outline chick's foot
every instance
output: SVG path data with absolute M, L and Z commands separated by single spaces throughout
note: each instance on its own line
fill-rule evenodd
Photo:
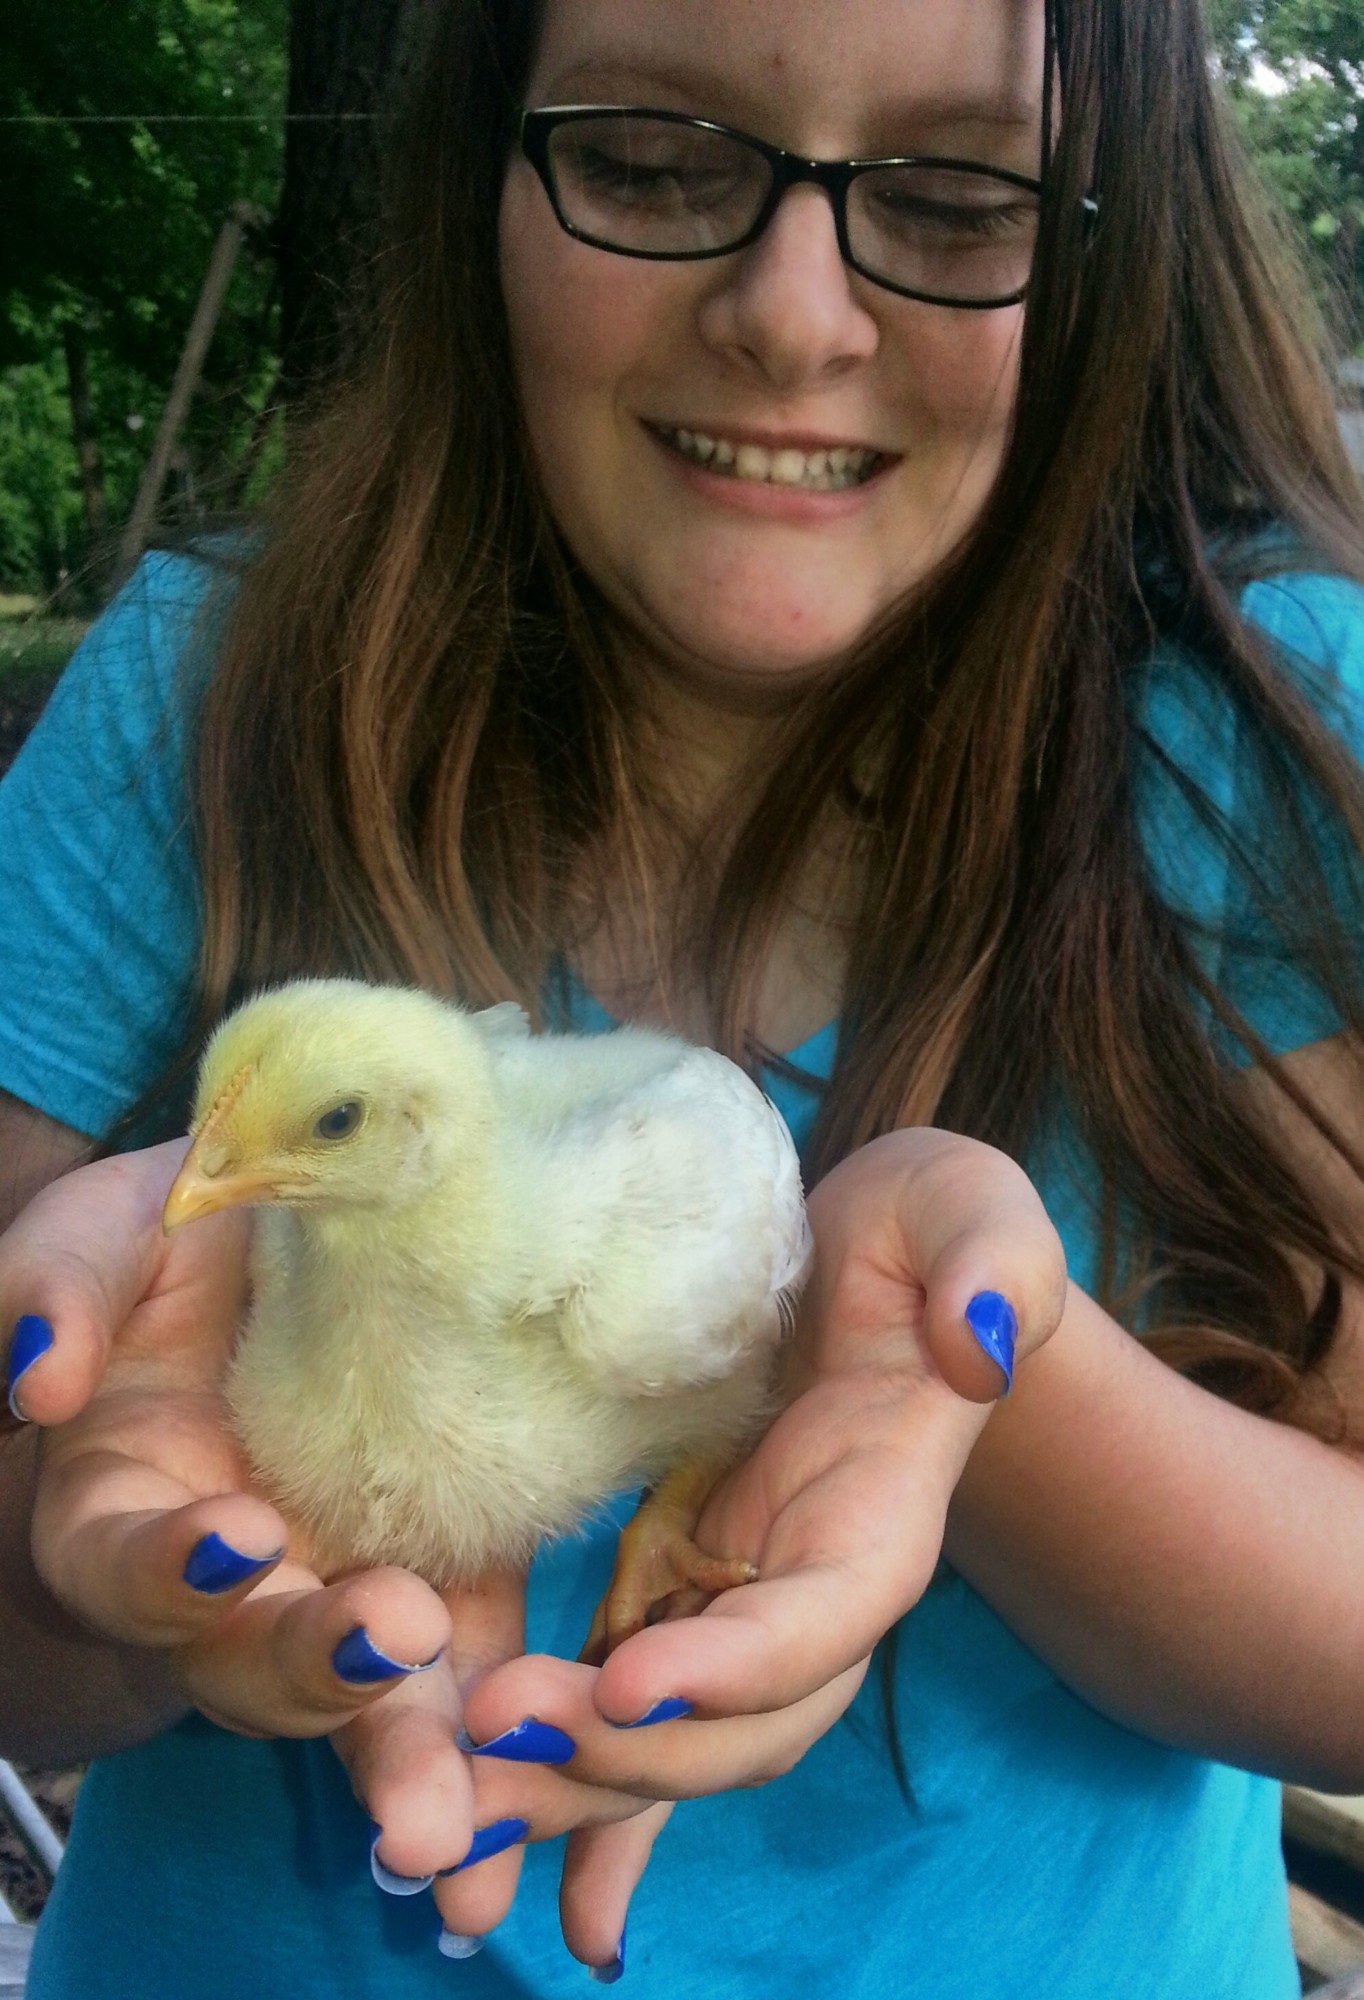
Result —
M 757 1580 L 758 1571 L 748 1560 L 710 1556 L 698 1547 L 692 1536 L 708 1496 L 724 1468 L 711 1461 L 689 1461 L 674 1467 L 644 1499 L 621 1535 L 611 1585 L 595 1613 L 588 1638 L 579 1658 L 597 1666 L 624 1640 L 644 1628 L 666 1603 L 684 1593 L 688 1610 L 723 1591 Z

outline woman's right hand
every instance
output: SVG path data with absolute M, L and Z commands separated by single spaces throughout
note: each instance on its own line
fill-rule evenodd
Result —
M 85 1631 L 135 1649 L 144 1736 L 170 1725 L 192 1705 L 225 1728 L 253 1737 L 330 1737 L 360 1801 L 382 1828 L 370 1853 L 380 1885 L 396 1888 L 391 1869 L 424 1879 L 439 1870 L 436 1905 L 481 1935 L 506 1913 L 516 1889 L 521 1847 L 492 1852 L 472 1876 L 449 1872 L 470 1854 L 474 1830 L 534 1823 L 534 1839 L 643 1814 L 655 1832 L 667 1808 L 571 1780 L 549 1765 L 520 1763 L 518 1751 L 468 1756 L 456 1743 L 466 1691 L 488 1671 L 523 1652 L 524 1577 L 502 1572 L 441 1594 L 400 1568 L 373 1569 L 326 1585 L 288 1541 L 287 1521 L 249 1486 L 248 1470 L 229 1430 L 220 1384 L 248 1295 L 249 1212 L 229 1209 L 166 1237 L 160 1214 L 188 1145 L 184 1140 L 82 1167 L 42 1191 L 0 1239 L 0 1331 L 29 1322 L 12 1360 L 34 1354 L 35 1318 L 52 1331 L 52 1343 L 18 1375 L 14 1407 L 42 1430 L 32 1528 L 32 1560 L 43 1585 Z M 434 1669 L 353 1679 L 337 1665 L 364 1673 L 366 1644 L 389 1662 Z
M 235 1210 L 167 1238 L 160 1228 L 161 1209 L 188 1142 L 181 1140 L 83 1167 L 42 1191 L 0 1239 L 0 1332 L 25 1319 L 28 1351 L 51 1329 L 52 1345 L 24 1368 L 13 1393 L 16 1412 L 43 1427 L 32 1528 L 32 1560 L 42 1584 L 74 1619 L 97 1636 L 161 1656 L 147 1660 L 149 1729 L 171 1718 L 177 1695 L 226 1727 L 251 1736 L 313 1736 L 333 1731 L 446 1647 L 452 1634 L 449 1608 L 423 1581 L 400 1569 L 375 1569 L 326 1586 L 289 1543 L 289 1527 L 274 1506 L 250 1491 L 247 1469 L 229 1431 L 220 1382 L 246 1299 L 250 1214 Z M 519 1631 L 519 1603 L 508 1610 Z

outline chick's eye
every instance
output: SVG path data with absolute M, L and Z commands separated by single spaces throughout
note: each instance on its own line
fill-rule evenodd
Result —
M 363 1116 L 363 1104 L 357 1100 L 349 1100 L 332 1107 L 318 1119 L 314 1128 L 314 1136 L 325 1141 L 333 1141 L 347 1137 L 359 1127 Z

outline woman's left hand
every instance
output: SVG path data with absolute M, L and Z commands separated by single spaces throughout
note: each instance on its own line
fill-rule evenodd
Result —
M 514 1766 L 484 1753 L 473 1760 L 501 1818 L 522 1798 L 533 1837 L 570 1826 L 560 1908 L 567 1945 L 587 1965 L 611 1966 L 631 1895 L 669 1808 L 664 1802 L 767 1781 L 788 1771 L 850 1705 L 877 1642 L 922 1595 L 938 1562 L 950 1497 L 1006 1377 L 1056 1329 L 1067 1297 L 1063 1250 L 1034 1188 L 1018 1166 L 991 1147 L 923 1128 L 890 1134 L 849 1157 L 815 1189 L 808 1203 L 818 1259 L 791 1354 L 790 1401 L 755 1450 L 711 1493 L 696 1538 L 708 1551 L 753 1561 L 760 1579 L 626 1640 L 600 1669 L 535 1654 L 509 1660 L 473 1683 L 463 1719 L 473 1743 L 486 1747 L 530 1718 L 566 1733 L 575 1750 L 560 1770 Z M 479 1933 L 489 1916 L 474 1872 L 439 1884 L 438 1900 L 448 1928 Z

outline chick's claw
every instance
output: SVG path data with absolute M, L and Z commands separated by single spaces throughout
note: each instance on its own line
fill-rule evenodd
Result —
M 697 1601 L 756 1580 L 759 1572 L 748 1560 L 710 1556 L 698 1547 L 692 1536 L 706 1501 L 722 1469 L 713 1463 L 689 1462 L 673 1469 L 645 1499 L 621 1535 L 612 1581 L 596 1612 L 580 1660 L 599 1666 L 616 1647 L 684 1599 L 688 1608 Z

